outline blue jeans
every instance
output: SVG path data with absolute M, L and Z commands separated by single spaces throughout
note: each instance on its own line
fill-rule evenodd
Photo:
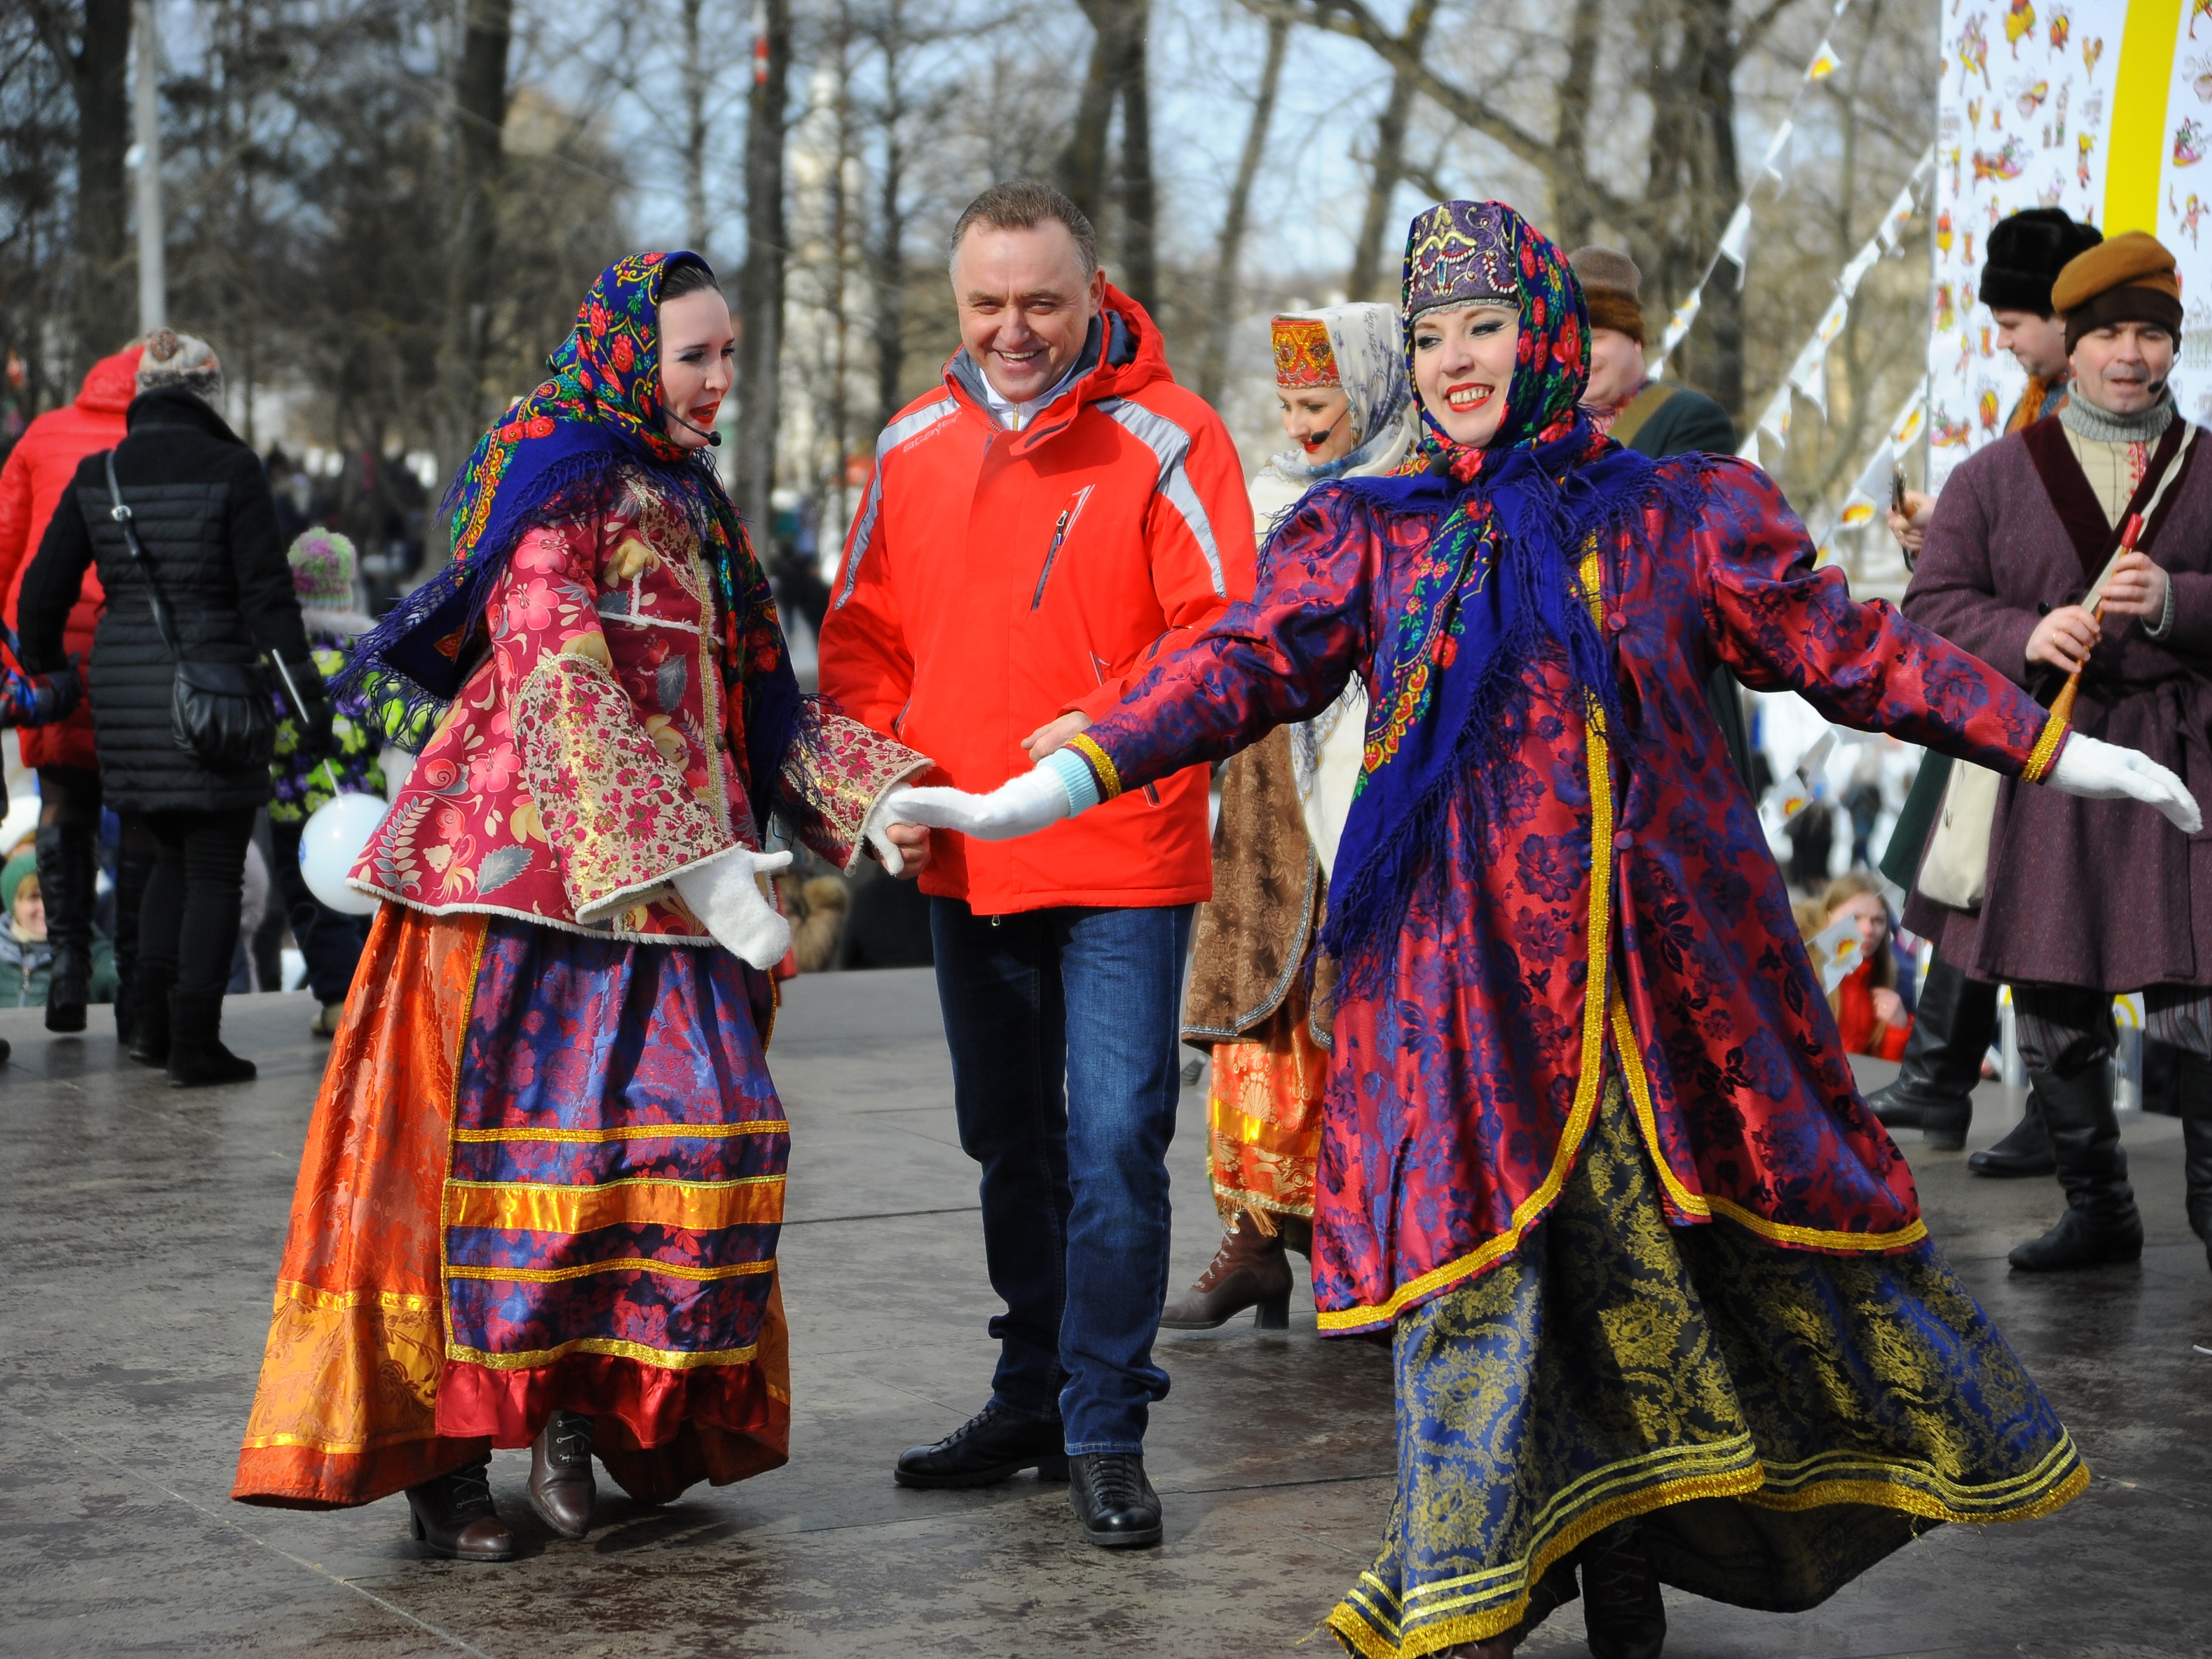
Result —
M 1001 1345 L 993 1402 L 1020 1416 L 1062 1419 L 1068 1453 L 1140 1452 L 1151 1402 L 1166 1397 L 1170 1381 L 1151 1353 L 1167 1289 L 1170 1213 L 1165 1154 L 1173 1134 L 1179 1089 L 1177 995 L 1194 908 L 1053 908 L 997 918 L 978 917 L 960 900 L 932 898 L 935 966 L 953 1069 L 957 1118 L 963 1147 L 979 1164 L 988 1273 L 1006 1310 L 988 1326 Z

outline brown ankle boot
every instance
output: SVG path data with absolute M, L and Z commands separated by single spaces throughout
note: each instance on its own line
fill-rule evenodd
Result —
M 1159 1323 L 1164 1329 L 1211 1329 L 1248 1308 L 1257 1307 L 1256 1328 L 1286 1329 L 1288 1301 L 1293 1281 L 1282 1237 L 1262 1233 L 1250 1215 L 1240 1210 L 1234 1219 L 1213 1261 L 1193 1289 L 1165 1308 Z
M 410 1510 L 412 1536 L 434 1554 L 458 1560 L 497 1562 L 514 1559 L 513 1536 L 498 1515 L 491 1498 L 488 1477 L 489 1459 L 488 1455 L 471 1464 L 405 1491 Z
M 556 1410 L 532 1444 L 532 1471 L 526 1489 L 532 1510 L 558 1534 L 571 1540 L 584 1538 L 592 1523 L 597 1487 L 592 1462 L 592 1421 L 588 1416 Z

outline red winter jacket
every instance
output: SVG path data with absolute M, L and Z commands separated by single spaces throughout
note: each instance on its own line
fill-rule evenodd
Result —
M 73 404 L 48 411 L 31 422 L 0 470 L 0 585 L 7 624 L 15 628 L 21 582 L 56 507 L 85 457 L 117 446 L 125 434 L 125 413 L 133 397 L 141 349 L 136 344 L 92 366 Z M 61 723 L 19 732 L 22 758 L 27 766 L 95 769 L 98 763 L 88 699 Z M 88 659 L 104 592 L 95 571 L 88 568 L 64 629 L 64 649 Z
M 1126 682 L 1253 591 L 1254 545 L 1250 510 L 1236 448 L 1216 411 L 1172 380 L 1154 323 L 1139 305 L 1110 288 L 1071 385 L 1018 433 L 1004 429 L 985 403 L 980 371 L 963 349 L 947 363 L 944 387 L 911 403 L 880 436 L 872 485 L 851 531 L 819 641 L 821 690 L 853 717 L 933 757 L 957 787 L 988 792 L 1031 767 L 1021 739 L 1060 714 L 1079 708 L 1096 720 L 1120 701 Z M 1211 896 L 1207 769 L 1197 765 L 1031 837 L 990 843 L 940 831 L 924 891 L 966 900 L 978 915 L 1004 915 L 1054 906 L 1139 907 L 1201 902 Z

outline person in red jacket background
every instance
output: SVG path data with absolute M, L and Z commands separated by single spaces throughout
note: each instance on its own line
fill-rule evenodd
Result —
M 1118 702 L 1127 684 L 1253 589 L 1251 514 L 1235 445 L 1216 412 L 1174 381 L 1150 315 L 1105 281 L 1088 218 L 1058 191 L 1019 180 L 994 186 L 965 209 L 953 233 L 951 274 L 963 340 L 939 387 L 913 402 L 884 429 L 820 635 L 820 689 L 849 715 L 938 759 L 936 781 L 978 793 L 994 789 Z M 1211 895 L 1207 769 L 1194 765 L 1031 840 L 998 843 L 939 835 L 923 868 L 963 1147 L 980 1165 L 988 1270 L 1006 1311 L 989 1326 L 1002 1346 L 990 1402 L 960 1431 L 898 1459 L 896 1479 L 910 1486 L 983 1486 L 1033 1467 L 1049 1478 L 1073 1466 L 1072 1500 L 1091 1541 L 1110 1547 L 1157 1542 L 1160 1509 L 1141 1462 L 1149 1405 L 1169 1389 L 1151 1346 L 1168 1285 L 1169 1201 L 1165 1159 L 1178 1094 L 1176 1001 L 1193 907 Z
M 20 732 L 22 760 L 38 771 L 42 806 L 35 849 L 54 957 L 46 1006 L 46 1025 L 58 1033 L 84 1030 L 90 981 L 101 793 L 89 703 L 50 726 Z M 0 469 L 0 586 L 8 627 L 15 627 L 21 581 L 55 508 L 84 457 L 116 447 L 125 434 L 125 413 L 133 397 L 142 348 L 136 343 L 91 367 L 73 404 L 47 412 L 32 422 Z M 119 1038 L 128 1041 L 136 937 L 136 897 L 151 866 L 149 848 L 136 860 L 126 848 L 118 872 L 116 959 L 123 986 L 115 1005 Z M 96 573 L 88 569 L 64 631 L 64 649 L 80 659 L 88 655 L 104 594 Z
M 1846 1052 L 1900 1061 L 1914 1023 L 1913 976 L 1900 962 L 1893 917 L 1875 878 L 1863 872 L 1853 872 L 1830 882 L 1821 898 L 1826 921 L 1832 923 L 1847 912 L 1858 926 L 1862 959 L 1830 995 Z

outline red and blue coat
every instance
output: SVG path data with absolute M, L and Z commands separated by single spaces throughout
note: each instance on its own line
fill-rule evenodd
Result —
M 1591 544 L 1573 580 L 1601 618 L 1620 690 L 1619 730 L 1574 705 L 1563 652 L 1523 669 L 1533 700 L 1517 764 L 1492 807 L 1449 812 L 1436 854 L 1445 878 L 1418 890 L 1380 990 L 1342 994 L 1321 1158 L 1314 1282 L 1325 1333 L 1369 1331 L 1510 1255 L 1562 1190 L 1611 1071 L 1625 1084 L 1675 1224 L 1727 1220 L 1783 1247 L 1839 1253 L 1906 1251 L 1925 1237 L 1910 1170 L 1859 1097 L 1834 1018 L 1795 927 L 1784 884 L 1705 697 L 1705 679 L 1722 663 L 1756 690 L 1796 690 L 1836 722 L 1895 735 L 2033 781 L 2055 762 L 2065 728 L 2005 677 L 1879 603 L 1855 603 L 1837 568 L 1818 569 L 1803 526 L 1763 472 L 1733 460 L 1689 458 L 1662 463 L 1642 516 Z M 1264 552 L 1257 592 L 1139 681 L 1116 708 L 1076 740 L 1109 796 L 1228 753 L 1328 706 L 1356 672 L 1383 709 L 1376 664 L 1437 518 L 1383 510 L 1322 490 L 1285 522 Z

